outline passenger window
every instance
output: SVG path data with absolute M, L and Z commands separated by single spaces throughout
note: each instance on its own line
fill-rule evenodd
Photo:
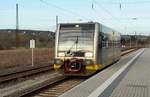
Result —
M 108 39 L 106 35 L 102 35 L 102 46 L 103 48 L 108 47 Z
M 108 40 L 106 42 L 106 47 L 108 48 L 109 47 Z
M 102 37 L 101 32 L 99 32 L 98 43 L 98 47 L 101 48 L 102 46 L 101 41 L 102 43 Z

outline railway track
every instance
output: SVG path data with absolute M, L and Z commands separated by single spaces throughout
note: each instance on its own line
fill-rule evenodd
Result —
M 68 90 L 69 90 L 79 84 L 86 80 L 88 77 L 83 78 L 79 77 L 77 78 L 73 77 L 69 77 L 65 79 L 52 85 L 48 86 L 33 93 L 23 96 L 24 97 L 57 97 L 62 94 Z
M 127 54 L 136 50 L 138 50 L 136 48 L 132 48 L 130 49 L 124 50 L 121 52 L 121 56 L 123 56 Z
M 51 70 L 54 68 L 50 65 L 37 65 L 33 66 L 29 66 L 19 67 L 13 68 L 2 70 L 0 72 L 0 83 L 13 80 L 13 79 L 17 79 L 23 77 L 29 76 L 35 74 L 43 72 L 50 70 Z
M 0 95 L 1 93 L 0 97 L 19 97 L 30 93 L 40 89 L 49 85 L 57 82 L 66 78 L 66 77 L 61 74 L 58 73 L 58 72 L 50 71 L 52 72 L 48 72 L 40 76 L 32 77 L 30 79 L 22 81 L 23 82 L 19 82 L 14 85 L 11 85 L 0 89 Z
M 52 78 L 49 76 L 51 78 L 44 79 L 46 80 L 41 81 L 41 83 L 37 83 L 37 86 L 35 82 L 35 84 L 31 85 L 31 87 L 27 87 L 22 90 L 17 90 L 11 93 L 3 93 L 7 96 L 2 96 L 5 97 L 16 97 L 20 96 L 29 97 L 56 97 L 61 94 L 77 85 L 84 81 L 84 80 L 88 78 L 70 78 L 64 77 L 58 74 L 54 74 Z M 27 76 L 32 76 L 30 75 L 38 74 L 42 72 L 48 71 L 53 69 L 52 66 L 44 65 L 42 66 L 33 67 L 21 68 L 19 70 L 19 68 L 11 70 L 12 71 L 4 72 L 0 73 L 0 83 L 1 83 L 15 79 Z M 131 52 L 135 50 L 136 49 L 132 49 L 124 51 L 123 51 L 121 55 L 123 55 L 122 56 Z M 2 92 L 0 89 L 0 93 Z M 38 92 L 41 91 L 43 92 Z

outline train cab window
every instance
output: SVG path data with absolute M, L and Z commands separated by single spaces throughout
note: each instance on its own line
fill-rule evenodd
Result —
M 95 28 L 95 24 L 63 24 L 60 25 L 58 40 L 58 45 L 57 43 L 58 49 L 57 48 L 58 54 L 58 56 L 60 56 L 59 53 L 64 53 L 65 57 L 84 57 L 84 56 L 86 52 L 90 52 L 93 53 L 94 49 L 94 36 Z

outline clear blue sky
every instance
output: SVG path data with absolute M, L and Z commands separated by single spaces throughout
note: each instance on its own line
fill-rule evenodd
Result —
M 19 5 L 19 28 L 21 29 L 50 30 L 54 31 L 55 27 L 55 16 L 58 15 L 59 17 L 59 22 L 79 22 L 96 21 L 115 29 L 125 34 L 134 34 L 135 30 L 138 34 L 145 34 L 149 35 L 150 33 L 150 0 L 0 0 L 1 1 L 0 6 L 0 29 L 15 29 L 15 4 L 18 3 Z M 92 7 L 93 4 L 93 9 Z M 135 18 L 137 19 L 132 19 Z

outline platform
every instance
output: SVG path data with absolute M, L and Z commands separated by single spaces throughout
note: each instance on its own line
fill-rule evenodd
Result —
M 59 96 L 62 97 L 150 97 L 150 88 L 149 90 L 150 84 L 150 76 L 149 78 L 150 72 L 150 49 L 146 48 L 147 49 L 141 49 L 137 51 L 123 57 L 120 61 L 104 70 L 95 75 L 81 84 L 73 88 L 67 92 Z
M 143 54 L 139 57 L 137 61 L 132 64 L 132 66 L 128 72 L 119 84 L 114 90 L 110 96 L 111 97 L 150 97 L 150 49 L 146 49 Z

